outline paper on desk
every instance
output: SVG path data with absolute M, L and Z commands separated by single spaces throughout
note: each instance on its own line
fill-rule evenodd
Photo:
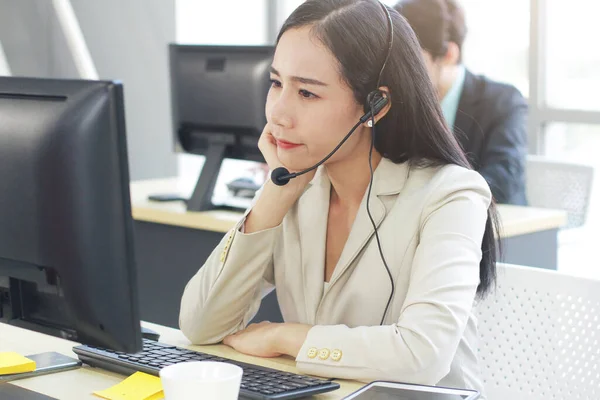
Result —
M 0 352 L 0 375 L 13 374 L 35 371 L 36 367 L 36 363 L 34 361 L 27 358 L 17 353 L 13 352 Z
M 109 400 L 154 400 L 163 399 L 164 395 L 160 379 L 161 378 L 141 372 L 136 372 L 118 384 L 108 389 L 93 393 L 97 396 Z

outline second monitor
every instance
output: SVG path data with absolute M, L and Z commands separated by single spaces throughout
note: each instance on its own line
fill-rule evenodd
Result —
M 188 211 L 203 211 L 213 208 L 211 199 L 222 162 L 226 158 L 265 162 L 258 148 L 258 140 L 266 123 L 264 108 L 270 85 L 269 73 L 274 51 L 274 46 L 215 46 L 170 44 L 170 65 L 173 121 L 176 150 L 205 156 L 205 162 L 194 192 L 188 202 Z

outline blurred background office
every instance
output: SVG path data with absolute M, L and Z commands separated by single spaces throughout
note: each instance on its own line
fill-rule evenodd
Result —
M 68 78 L 119 79 L 125 86 L 130 171 L 132 180 L 152 179 L 179 175 L 182 179 L 182 192 L 191 192 L 202 167 L 203 157 L 174 152 L 171 115 L 168 52 L 168 43 L 230 45 L 256 45 L 273 44 L 279 27 L 301 0 L 105 0 L 101 1 L 73 0 L 0 0 L 0 74 Z M 597 16 L 600 12 L 600 3 L 587 0 L 560 1 L 556 0 L 458 0 L 465 10 L 468 33 L 463 49 L 463 61 L 470 71 L 513 85 L 524 95 L 529 104 L 528 135 L 528 198 L 530 206 L 569 209 L 569 225 L 560 231 L 558 269 L 578 275 L 600 278 L 600 266 L 594 248 L 594 240 L 600 233 L 600 159 L 600 54 L 596 41 L 600 33 Z M 261 176 L 252 162 L 230 160 L 225 164 L 217 184 L 215 198 L 231 196 L 225 184 L 236 178 Z M 570 195 L 557 203 L 557 192 Z M 397 0 L 383 0 L 392 7 Z M 578 171 L 579 164 L 589 168 Z

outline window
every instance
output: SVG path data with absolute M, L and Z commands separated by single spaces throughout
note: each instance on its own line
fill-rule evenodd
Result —
M 600 111 L 600 57 L 598 41 L 600 34 L 600 25 L 597 18 L 600 13 L 600 2 L 585 0 L 573 0 L 568 2 L 555 0 L 548 0 L 547 7 L 547 24 L 546 28 L 547 54 L 547 100 L 550 107 Z
M 178 43 L 195 44 L 252 45 L 261 45 L 266 43 L 267 37 L 267 27 L 266 0 L 237 0 L 219 1 L 176 0 L 176 39 Z
M 279 24 L 278 25 L 278 30 L 285 20 L 298 6 L 304 2 L 304 0 L 279 0 L 278 3 L 278 9 L 277 11 Z
M 464 8 L 468 32 L 463 49 L 463 57 L 465 65 L 475 73 L 483 74 L 492 79 L 509 83 L 517 87 L 524 96 L 528 96 L 529 90 L 528 62 L 529 52 L 530 7 L 528 1 L 522 0 L 505 0 L 500 2 L 485 0 L 460 0 Z

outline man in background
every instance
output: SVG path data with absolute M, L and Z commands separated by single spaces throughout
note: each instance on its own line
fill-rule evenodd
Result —
M 473 167 L 486 179 L 497 203 L 526 205 L 525 180 L 525 166 L 527 150 L 527 102 L 516 88 L 511 85 L 495 82 L 483 76 L 471 73 L 462 63 L 462 48 L 467 32 L 463 8 L 454 0 L 401 0 L 393 7 L 406 18 L 418 37 L 425 59 L 429 74 L 438 92 L 443 112 L 447 122 L 455 134 Z

